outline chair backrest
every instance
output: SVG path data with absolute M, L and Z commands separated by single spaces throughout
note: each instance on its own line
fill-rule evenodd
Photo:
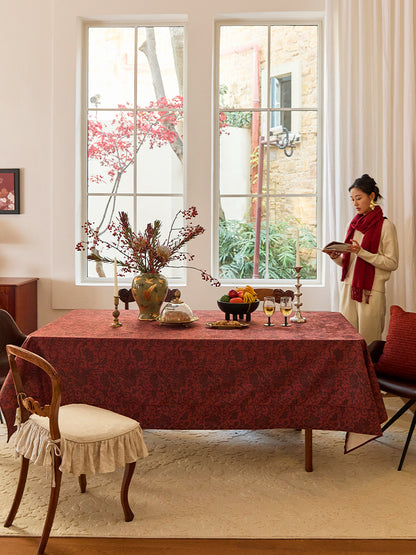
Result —
M 129 309 L 129 303 L 134 302 L 134 299 L 131 288 L 130 289 L 122 288 L 123 289 L 119 289 L 118 293 L 120 300 L 124 303 L 126 311 L 127 310 Z
M 32 413 L 49 418 L 49 422 L 51 438 L 53 440 L 59 439 L 60 435 L 58 423 L 58 415 L 61 399 L 61 395 L 60 378 L 53 366 L 43 358 L 38 355 L 18 346 L 11 345 L 7 345 L 6 348 L 9 363 L 12 374 L 20 410 L 22 423 L 26 421 Z M 44 406 L 26 392 L 22 376 L 16 363 L 17 357 L 31 364 L 44 371 L 50 377 L 52 388 L 52 392 L 50 404 Z
M 11 344 L 21 346 L 26 338 L 26 335 L 20 330 L 12 316 L 5 310 L 0 309 L 0 387 L 9 371 L 9 364 L 7 356 L 6 347 L 7 344 Z
M 123 288 L 118 291 L 119 296 L 120 300 L 124 303 L 126 311 L 127 310 L 129 309 L 129 303 L 135 302 L 131 289 L 127 289 Z M 180 294 L 180 289 L 168 289 L 165 299 L 166 302 L 169 302 L 175 298 L 175 293 L 178 291 Z
M 368 350 L 370 354 L 371 359 L 373 363 L 374 364 L 378 362 L 383 352 L 384 346 L 386 342 L 383 340 L 375 340 L 368 345 Z
M 287 296 L 293 299 L 294 297 L 294 291 L 290 290 L 275 289 L 269 288 L 255 288 L 255 291 L 259 300 L 262 301 L 265 296 L 273 296 L 278 304 L 280 301 L 281 297 Z

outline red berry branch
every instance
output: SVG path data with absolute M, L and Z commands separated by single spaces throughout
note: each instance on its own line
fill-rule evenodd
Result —
M 191 223 L 192 219 L 198 215 L 196 208 L 192 207 L 188 209 L 178 211 L 172 223 L 166 240 L 161 241 L 161 221 L 156 219 L 153 223 L 148 223 L 144 232 L 134 232 L 131 226 L 126 212 L 119 212 L 119 216 L 116 222 L 112 222 L 106 227 L 114 239 L 113 241 L 102 239 L 95 226 L 89 222 L 85 222 L 83 228 L 88 240 L 79 242 L 76 246 L 77 251 L 89 250 L 88 259 L 98 262 L 113 263 L 114 258 L 102 254 L 107 251 L 117 252 L 117 264 L 120 268 L 120 274 L 125 275 L 129 273 L 158 273 L 165 267 L 185 267 L 199 271 L 203 280 L 208 281 L 211 285 L 219 286 L 220 282 L 206 271 L 186 264 L 194 260 L 194 256 L 183 249 L 185 244 L 205 231 L 201 225 Z M 176 221 L 181 215 L 187 224 L 181 227 L 175 227 Z M 175 262 L 185 262 L 185 264 L 174 265 Z

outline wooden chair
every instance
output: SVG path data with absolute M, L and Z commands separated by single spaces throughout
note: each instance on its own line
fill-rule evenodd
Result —
M 384 374 L 378 371 L 376 366 L 375 368 L 378 382 L 381 390 L 387 393 L 402 397 L 404 401 L 408 400 L 382 427 L 383 432 L 388 428 L 401 416 L 416 403 L 416 377 L 412 380 L 396 376 Z M 386 341 L 373 341 L 368 347 L 373 363 L 376 364 L 379 360 L 383 352 Z M 401 471 L 416 423 L 416 413 L 415 411 L 410 427 L 397 471 Z
M 6 349 L 6 344 L 11 344 L 21 346 L 26 338 L 26 336 L 19 328 L 13 318 L 6 310 L 0 309 L 0 389 L 3 384 L 9 371 L 9 364 Z M 3 423 L 3 417 L 0 409 L 0 422 Z
M 121 492 L 121 500 L 125 521 L 131 521 L 134 517 L 128 501 L 128 491 L 137 460 L 148 455 L 139 423 L 132 419 L 91 405 L 75 404 L 60 406 L 61 398 L 61 388 L 59 374 L 45 359 L 20 347 L 7 345 L 6 349 L 17 395 L 21 422 L 16 433 L 15 446 L 16 452 L 21 455 L 21 467 L 19 480 L 14 500 L 4 526 L 9 527 L 13 522 L 19 507 L 24 491 L 30 460 L 36 464 L 51 466 L 52 476 L 49 504 L 38 553 L 44 553 L 54 519 L 60 491 L 62 472 L 67 472 L 78 475 L 81 493 L 86 491 L 86 474 L 113 472 L 116 467 L 125 466 Z M 50 404 L 43 406 L 26 392 L 16 360 L 17 357 L 31 364 L 30 368 L 34 371 L 43 370 L 51 380 L 52 391 Z
M 290 290 L 275 289 L 269 288 L 255 288 L 255 291 L 259 300 L 262 301 L 265 296 L 274 296 L 277 303 L 280 303 L 280 298 L 286 296 L 287 296 L 293 299 L 294 297 L 294 291 Z
M 135 302 L 135 300 L 133 296 L 131 288 L 127 289 L 124 288 L 119 290 L 118 292 L 120 300 L 124 303 L 126 311 L 127 310 L 129 309 L 129 304 L 133 302 Z M 180 289 L 168 289 L 167 296 L 166 294 L 165 302 L 169 302 L 175 298 L 175 294 L 178 290 L 180 294 Z

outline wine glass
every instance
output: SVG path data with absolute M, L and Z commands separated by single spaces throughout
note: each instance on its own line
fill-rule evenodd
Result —
M 268 326 L 273 326 L 275 325 L 270 322 L 271 317 L 275 311 L 275 297 L 271 296 L 265 296 L 263 300 L 263 310 L 265 314 L 268 318 L 268 322 L 263 325 Z
M 288 316 L 290 315 L 293 309 L 293 301 L 291 297 L 281 297 L 280 302 L 280 310 L 283 315 L 285 319 L 285 320 L 284 324 L 280 324 L 284 327 L 288 327 L 292 324 L 288 324 L 287 321 Z

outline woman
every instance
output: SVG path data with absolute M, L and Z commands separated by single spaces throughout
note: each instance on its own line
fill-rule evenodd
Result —
M 398 268 L 398 245 L 396 229 L 393 223 L 383 216 L 382 210 L 377 204 L 378 199 L 382 198 L 374 179 L 365 173 L 349 187 L 350 197 L 358 214 L 350 222 L 344 243 L 351 243 L 346 253 L 325 251 L 338 265 L 342 266 L 340 311 L 365 339 L 368 344 L 375 340 L 381 339 L 384 326 L 386 309 L 385 284 L 390 277 L 391 272 Z

